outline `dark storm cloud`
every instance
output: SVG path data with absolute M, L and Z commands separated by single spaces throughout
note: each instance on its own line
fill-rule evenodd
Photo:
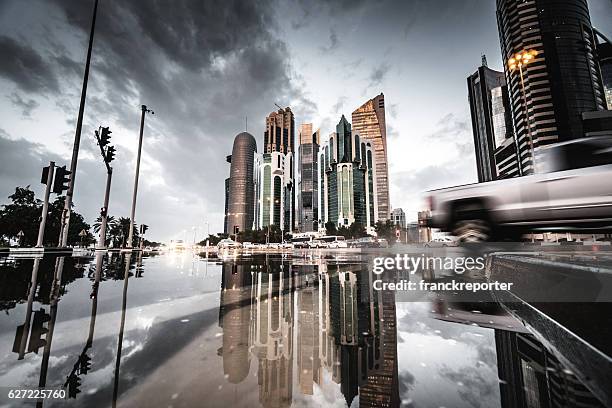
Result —
M 0 53 L 3 57 L 0 63 L 0 76 L 14 82 L 17 87 L 26 92 L 36 92 L 57 91 L 58 87 L 57 79 L 52 71 L 38 52 L 28 45 L 4 35 L 0 35 Z
M 25 117 L 30 117 L 33 110 L 39 106 L 38 102 L 32 99 L 25 100 L 17 93 L 12 93 L 8 98 L 13 104 L 22 110 L 22 115 Z

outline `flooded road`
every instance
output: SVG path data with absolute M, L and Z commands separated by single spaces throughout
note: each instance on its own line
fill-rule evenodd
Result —
M 424 292 L 420 298 L 401 302 L 394 291 L 373 291 L 371 269 L 366 258 L 355 254 L 326 256 L 266 254 L 229 258 L 204 257 L 185 252 L 151 256 L 114 254 L 97 258 L 46 257 L 38 259 L 0 257 L 0 390 L 43 387 L 66 390 L 67 399 L 45 401 L 38 406 L 137 407 L 255 407 L 323 406 L 384 407 L 436 407 L 605 406 L 563 362 L 564 358 L 547 349 L 525 325 L 494 303 L 451 304 Z M 0 406 L 34 405 L 2 396 Z

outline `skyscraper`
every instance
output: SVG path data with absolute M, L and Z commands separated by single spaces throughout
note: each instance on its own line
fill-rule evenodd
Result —
M 596 46 L 599 64 L 603 82 L 604 92 L 608 110 L 612 110 L 612 43 L 600 33 L 595 30 Z
M 479 182 L 489 181 L 501 178 L 505 175 L 518 173 L 518 162 L 516 158 L 509 98 L 504 73 L 493 70 L 487 67 L 485 58 L 483 56 L 483 65 L 467 79 L 469 100 L 476 157 L 477 171 Z M 502 151 L 508 149 L 512 151 L 508 154 Z M 496 159 L 500 159 L 499 164 Z
M 383 221 L 389 219 L 390 215 L 389 181 L 388 176 L 387 145 L 384 96 L 381 92 L 381 94 L 371 99 L 366 102 L 352 113 L 353 130 L 359 133 L 361 138 L 371 143 L 374 149 L 375 160 L 376 164 L 376 186 L 378 196 L 377 201 L 377 218 Z
M 297 227 L 300 232 L 315 231 L 318 229 L 318 210 L 317 205 L 318 187 L 317 183 L 318 177 L 318 170 L 317 161 L 319 150 L 320 131 L 318 130 L 313 133 L 312 128 L 312 124 L 301 124 L 298 136 L 298 168 L 296 173 L 298 198 L 296 211 Z
M 256 141 L 252 135 L 246 132 L 242 132 L 235 137 L 231 156 L 227 156 L 230 163 L 230 176 L 226 183 L 226 217 L 225 232 L 232 235 L 237 234 L 238 232 L 253 228 L 254 216 L 254 162 L 257 149 Z
M 582 118 L 582 112 L 602 110 L 605 106 L 603 86 L 595 55 L 595 40 L 586 0 L 497 0 L 497 16 L 502 55 L 505 66 L 506 83 L 508 83 L 515 131 L 519 149 L 520 166 L 523 175 L 533 172 L 530 138 L 536 151 L 542 146 L 559 141 L 566 141 L 584 136 Z M 535 51 L 535 58 L 522 68 L 523 82 L 520 69 L 511 70 L 510 58 L 526 51 Z
M 294 211 L 295 205 L 294 172 L 294 116 L 290 108 L 286 108 L 270 113 L 266 119 L 266 129 L 264 133 L 264 151 L 256 160 L 257 173 L 256 180 L 256 228 L 263 228 L 269 225 L 276 225 L 283 231 L 290 232 L 295 229 Z
M 371 233 L 377 218 L 376 180 L 375 160 L 371 143 L 362 139 L 360 134 L 351 130 L 351 125 L 343 115 L 336 128 L 336 132 L 331 134 L 329 139 L 320 150 L 319 155 L 319 214 L 321 228 L 326 222 L 331 222 L 338 226 L 348 227 L 354 223 L 359 223 Z

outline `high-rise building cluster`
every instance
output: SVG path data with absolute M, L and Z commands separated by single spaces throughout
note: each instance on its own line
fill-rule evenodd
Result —
M 224 233 L 234 236 L 241 231 L 276 226 L 285 233 L 318 231 L 323 233 L 326 224 L 332 223 L 337 227 L 349 227 L 356 222 L 373 235 L 376 221 L 390 219 L 384 94 L 380 94 L 362 105 L 352 113 L 352 126 L 343 114 L 335 129 L 326 140 L 322 140 L 320 130 L 315 130 L 310 122 L 299 125 L 297 135 L 294 115 L 289 107 L 279 109 L 267 115 L 262 152 L 258 153 L 256 141 L 250 133 L 243 132 L 236 136 L 232 153 L 227 159 L 231 164 L 229 177 L 225 183 L 225 216 Z
M 526 175 L 538 170 L 538 152 L 547 145 L 592 136 L 612 133 L 612 118 L 610 98 L 612 94 L 612 47 L 606 37 L 592 27 L 586 0 L 497 0 L 497 19 L 504 71 L 500 72 L 489 68 L 484 57 L 482 65 L 467 81 L 479 182 Z

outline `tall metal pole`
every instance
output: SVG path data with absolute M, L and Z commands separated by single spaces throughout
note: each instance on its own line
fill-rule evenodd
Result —
M 71 173 L 68 189 L 66 193 L 64 209 L 62 215 L 60 232 L 59 247 L 66 247 L 67 243 L 72 201 L 74 190 L 78 157 L 79 151 L 83 117 L 85 105 L 90 65 L 98 3 L 98 0 L 95 0 L 89 41 L 82 90 L 79 110 L 76 128 L 70 169 Z
M 137 194 L 139 177 L 139 173 L 141 156 L 143 137 L 144 122 L 146 113 L 151 111 L 147 109 L 146 105 L 142 105 L 142 113 L 141 118 L 138 149 L 137 156 L 135 179 L 134 183 L 132 204 L 131 211 L 129 233 L 129 237 L 125 247 L 132 248 L 133 234 L 133 227 L 135 220 L 135 214 Z
M 49 196 L 50 198 L 51 187 L 53 180 L 53 176 L 54 172 L 55 162 L 50 161 L 49 168 L 47 176 L 45 193 L 41 218 L 36 248 L 43 248 L 43 243 L 46 221 L 48 214 Z
M 111 186 L 112 174 L 112 167 L 107 165 L 107 178 L 105 192 L 104 200 L 103 209 L 101 213 L 101 220 L 100 235 L 98 245 L 98 249 L 106 249 L 106 233 L 108 218 L 108 210 L 110 190 Z

